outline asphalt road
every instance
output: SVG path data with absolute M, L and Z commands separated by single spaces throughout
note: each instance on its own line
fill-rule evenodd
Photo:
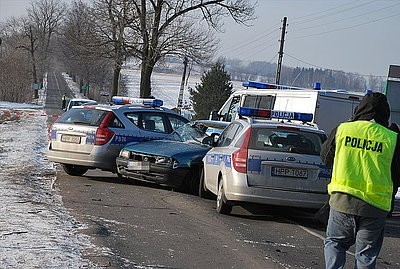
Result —
M 82 177 L 69 176 L 58 168 L 56 185 L 61 191 L 63 202 L 79 223 L 85 227 L 82 232 L 90 236 L 96 245 L 104 247 L 109 250 L 101 253 L 85 253 L 87 258 L 98 264 L 99 268 L 320 268 L 324 268 L 323 249 L 324 227 L 313 218 L 313 212 L 293 208 L 263 207 L 243 208 L 238 206 L 233 209 L 232 215 L 228 216 L 218 214 L 215 209 L 215 201 L 205 199 L 149 184 L 130 181 L 119 182 L 115 174 L 92 169 Z M 387 220 L 386 237 L 377 268 L 400 268 L 399 242 L 400 232 L 400 218 L 397 205 L 394 217 Z M 65 92 L 70 93 L 61 77 L 55 72 L 48 75 L 49 84 L 47 96 L 47 115 L 61 113 L 61 95 Z M 348 268 L 352 268 L 353 257 L 350 250 L 348 257 Z

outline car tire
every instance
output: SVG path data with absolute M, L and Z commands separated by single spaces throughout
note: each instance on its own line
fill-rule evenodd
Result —
M 187 175 L 186 174 L 184 186 L 185 185 L 186 192 L 193 195 L 197 195 L 198 194 L 199 182 L 199 174 L 197 169 L 193 169 Z
M 207 190 L 204 181 L 204 168 L 201 168 L 199 181 L 198 188 L 198 195 L 199 197 L 207 199 L 211 199 L 212 197 L 212 196 L 211 192 Z
M 227 204 L 227 200 L 225 196 L 224 188 L 222 178 L 219 182 L 217 195 L 217 199 L 216 204 L 217 204 L 216 209 L 218 213 L 228 215 L 231 213 L 232 209 L 232 205 Z
M 89 169 L 83 166 L 67 164 L 64 164 L 62 165 L 64 170 L 68 175 L 77 176 L 83 176 L 81 175 L 85 174 L 88 170 Z
M 125 183 L 127 182 L 127 178 L 125 177 L 121 174 L 117 172 L 117 182 L 120 183 Z

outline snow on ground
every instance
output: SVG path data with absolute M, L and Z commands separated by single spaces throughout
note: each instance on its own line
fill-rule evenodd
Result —
M 45 153 L 47 142 L 47 118 L 40 107 L 0 102 L 0 113 L 10 112 L 18 114 L 20 120 L 7 121 L 0 125 L 0 184 L 0 268 L 96 268 L 90 262 L 82 258 L 82 249 L 92 246 L 88 237 L 81 235 L 78 230 L 83 227 L 71 217 L 63 205 L 59 192 L 55 189 L 53 184 L 56 177 L 55 167 L 45 159 Z
M 176 107 L 178 102 L 179 93 L 181 85 L 182 75 L 177 74 L 161 73 L 153 73 L 152 78 L 152 95 L 156 98 L 160 99 L 164 101 L 164 106 L 171 108 Z M 139 97 L 140 81 L 140 70 L 130 69 L 124 69 L 120 72 L 125 78 L 128 91 L 130 97 Z M 183 94 L 183 105 L 190 105 L 189 94 L 189 88 L 195 89 L 196 84 L 200 83 L 200 76 L 196 75 L 191 75 L 185 82 Z M 243 88 L 240 83 L 242 82 L 234 81 L 232 83 L 235 90 Z

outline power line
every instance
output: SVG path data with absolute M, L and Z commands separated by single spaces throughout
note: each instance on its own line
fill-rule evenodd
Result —
M 301 36 L 296 37 L 292 37 L 292 39 L 297 39 L 314 36 L 323 35 L 329 33 L 345 30 L 349 30 L 350 29 L 359 27 L 363 26 L 383 20 L 398 16 L 400 15 L 400 13 L 397 13 L 390 16 L 383 17 L 366 22 L 358 24 L 356 24 L 352 26 L 344 27 L 331 30 L 323 32 L 312 34 Z
M 308 65 L 314 67 L 321 69 L 327 70 L 338 71 L 330 68 L 328 68 L 319 66 L 308 62 L 300 59 L 296 57 L 291 55 L 286 52 L 285 55 L 289 57 L 290 58 L 294 59 L 298 61 Z M 368 77 L 372 76 L 373 77 L 386 78 L 386 76 L 376 75 L 368 75 L 355 73 L 349 72 L 344 72 L 346 73 L 350 73 L 360 75 L 358 76 Z
M 260 35 L 255 35 L 258 36 L 257 38 L 249 40 L 239 43 L 239 44 L 227 49 L 228 52 L 233 52 L 241 49 L 246 47 L 248 50 L 248 45 L 253 44 L 258 41 L 276 32 L 279 32 L 279 28 L 276 29 L 271 31 L 266 34 L 259 36 Z M 265 41 L 267 42 L 271 41 L 269 40 Z
M 319 20 L 322 18 L 324 18 L 346 12 L 360 7 L 368 5 L 372 3 L 377 2 L 373 0 L 366 3 L 364 3 L 345 9 L 333 12 L 330 14 L 325 15 L 321 15 L 319 14 L 325 13 L 328 11 L 335 10 L 341 7 L 346 6 L 360 1 L 357 1 L 351 2 L 343 5 L 328 9 L 327 10 L 318 12 L 312 13 L 308 15 L 300 17 L 301 18 L 305 17 L 309 19 L 307 19 L 296 22 L 297 19 L 300 19 L 298 18 L 294 18 L 293 21 L 298 24 L 301 24 L 313 21 Z M 317 14 L 320 16 L 318 16 L 311 18 L 309 17 L 315 14 Z
M 296 33 L 300 31 L 314 28 L 328 25 L 336 23 L 354 19 L 360 17 L 373 13 L 374 13 L 400 5 L 400 3 L 396 3 L 396 4 L 378 9 L 373 10 L 368 12 L 362 13 L 358 15 L 346 18 L 340 20 L 332 21 L 327 23 L 321 24 L 316 25 L 302 28 L 296 29 Z

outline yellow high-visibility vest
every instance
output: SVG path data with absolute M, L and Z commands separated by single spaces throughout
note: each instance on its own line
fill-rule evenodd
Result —
M 328 193 L 337 192 L 347 193 L 356 197 L 376 207 L 386 211 L 390 211 L 393 186 L 391 175 L 391 165 L 397 140 L 397 134 L 379 124 L 368 121 L 354 121 L 340 124 L 337 130 L 335 138 L 336 144 L 335 156 L 331 182 L 328 186 Z

